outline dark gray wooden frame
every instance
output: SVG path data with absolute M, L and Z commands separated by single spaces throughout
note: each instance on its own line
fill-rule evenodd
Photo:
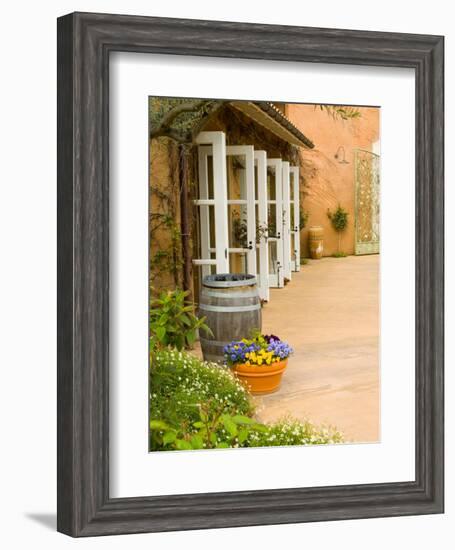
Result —
M 241 526 L 436 513 L 443 512 L 443 191 L 443 37 L 434 36 L 220 22 L 77 13 L 58 19 L 58 531 L 74 536 L 82 536 Z M 109 255 L 108 88 L 109 54 L 113 51 L 125 51 L 274 60 L 350 64 L 414 68 L 416 80 L 416 366 L 416 481 L 406 482 L 343 486 L 110 499 L 109 494 L 109 406 L 108 399 Z

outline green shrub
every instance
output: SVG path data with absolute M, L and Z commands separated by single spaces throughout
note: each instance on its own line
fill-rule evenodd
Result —
M 150 369 L 150 436 L 149 447 L 151 451 L 162 450 L 182 450 L 220 448 L 326 444 L 343 442 L 342 434 L 331 428 L 317 427 L 309 422 L 287 419 L 271 424 L 261 424 L 254 417 L 254 408 L 249 393 L 228 368 L 201 361 L 187 353 L 174 350 L 159 350 L 154 353 Z
M 338 205 L 337 209 L 332 213 L 329 209 L 326 214 L 331 221 L 333 227 L 336 232 L 340 232 L 345 230 L 348 224 L 348 212 L 339 205 Z
M 201 421 L 201 414 L 206 416 L 213 422 L 215 418 L 224 415 L 242 415 L 251 417 L 254 411 L 249 393 L 228 368 L 200 361 L 189 353 L 172 350 L 159 350 L 153 353 L 150 370 L 150 421 L 163 421 L 167 427 L 185 433 L 190 436 L 200 429 L 194 423 Z M 159 440 L 162 435 L 159 430 L 151 430 L 151 438 L 150 447 L 152 451 L 162 446 Z
M 199 420 L 188 425 L 172 426 L 160 420 L 150 420 L 151 447 L 165 448 L 180 450 L 190 450 L 237 447 L 241 446 L 254 433 L 261 433 L 266 432 L 267 428 L 253 419 L 243 415 L 235 415 L 219 412 L 213 412 L 207 404 L 200 404 L 199 409 Z
M 338 253 L 340 253 L 340 249 L 341 233 L 345 231 L 347 227 L 348 223 L 348 212 L 339 205 L 338 205 L 337 209 L 332 213 L 328 208 L 327 212 L 327 216 L 330 220 L 333 228 L 338 234 Z
M 179 350 L 192 347 L 197 337 L 197 330 L 202 330 L 209 335 L 213 335 L 210 329 L 205 323 L 205 317 L 198 319 L 193 312 L 194 308 L 192 304 L 188 304 L 184 301 L 190 292 L 179 289 L 168 291 L 161 292 L 158 298 L 152 301 L 150 312 L 150 320 L 151 348 L 166 346 L 174 347 Z

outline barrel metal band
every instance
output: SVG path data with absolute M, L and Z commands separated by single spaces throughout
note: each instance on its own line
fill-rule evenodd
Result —
M 232 292 L 226 293 L 203 289 L 202 293 L 204 297 L 205 296 L 228 299 L 231 298 L 249 298 L 258 297 L 258 293 L 256 291 L 252 292 Z
M 208 280 L 210 281 L 204 280 L 203 283 L 203 287 L 224 288 L 229 288 L 245 286 L 249 286 L 256 285 L 257 281 L 256 277 L 251 277 L 253 278 L 243 280 L 235 281 L 216 281 Z
M 199 338 L 202 345 L 202 343 L 204 343 L 212 345 L 216 347 L 221 347 L 223 348 L 230 342 L 226 341 L 221 341 L 211 340 L 200 336 Z
M 218 306 L 203 304 L 199 303 L 199 309 L 203 311 L 216 312 L 226 312 L 224 313 L 233 312 L 242 312 L 260 310 L 262 305 L 260 303 L 252 305 L 244 306 Z

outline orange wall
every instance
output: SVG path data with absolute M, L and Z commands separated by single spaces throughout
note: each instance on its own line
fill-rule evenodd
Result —
M 165 289 L 172 289 L 181 284 L 181 246 L 179 241 L 174 252 L 172 236 L 172 227 L 161 218 L 154 217 L 164 215 L 172 219 L 177 227 L 180 225 L 178 166 L 178 157 L 176 144 L 166 137 L 150 140 L 150 180 L 149 206 L 150 220 L 149 225 L 150 237 L 149 242 L 150 264 L 150 283 L 155 292 Z M 161 252 L 166 255 L 160 257 Z M 178 265 L 177 269 L 172 268 Z
M 306 228 L 301 231 L 302 257 L 308 256 L 308 226 L 317 225 L 324 227 L 324 255 L 330 255 L 337 251 L 338 238 L 327 216 L 327 209 L 334 210 L 340 204 L 348 213 L 348 227 L 341 237 L 341 250 L 348 254 L 354 254 L 354 225 L 355 221 L 354 208 L 355 193 L 354 148 L 360 148 L 372 151 L 373 143 L 379 139 L 379 130 L 380 108 L 358 108 L 361 114 L 359 118 L 347 120 L 335 119 L 328 113 L 313 105 L 286 104 L 286 115 L 301 131 L 313 141 L 315 148 L 311 150 L 301 149 L 303 164 L 301 171 L 304 183 L 301 187 L 301 199 L 304 210 L 310 212 Z M 335 156 L 340 145 L 344 147 L 347 164 L 340 164 Z

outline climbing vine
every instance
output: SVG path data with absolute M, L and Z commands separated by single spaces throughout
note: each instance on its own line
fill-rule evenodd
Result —
M 150 236 L 150 255 L 149 259 L 150 265 L 150 283 L 152 287 L 159 286 L 160 281 L 165 281 L 171 278 L 174 285 L 178 286 L 181 282 L 181 274 L 183 264 L 181 246 L 181 232 L 178 213 L 178 200 L 179 188 L 176 173 L 178 169 L 178 158 L 176 148 L 168 139 L 159 138 L 151 149 L 151 163 L 152 167 L 163 155 L 167 162 L 167 173 L 154 175 L 154 171 L 151 169 L 150 201 L 150 222 L 149 226 Z M 167 185 L 158 185 L 154 183 L 158 177 L 166 177 Z
M 304 210 L 303 207 L 300 206 L 299 213 L 299 230 L 301 230 L 305 228 L 308 222 L 309 216 L 309 212 Z

